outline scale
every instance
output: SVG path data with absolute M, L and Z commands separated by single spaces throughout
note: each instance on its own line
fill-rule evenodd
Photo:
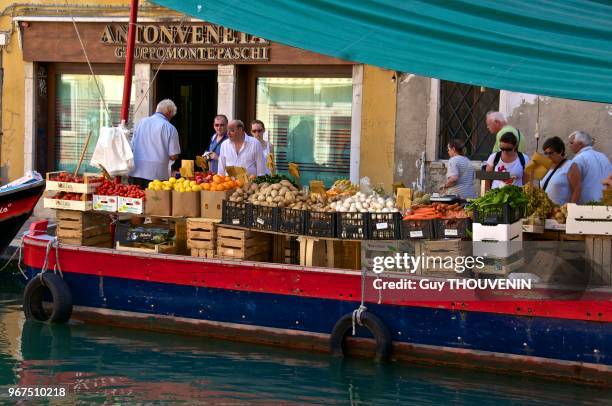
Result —
M 482 170 L 476 170 L 475 173 L 475 177 L 481 181 L 480 194 L 481 196 L 486 193 L 485 188 L 486 181 L 500 180 L 501 181 L 509 179 L 511 177 L 509 172 L 489 172 Z
M 433 203 L 453 203 L 457 202 L 461 200 L 458 195 L 446 195 L 442 196 L 434 193 L 435 194 L 432 194 L 429 200 Z

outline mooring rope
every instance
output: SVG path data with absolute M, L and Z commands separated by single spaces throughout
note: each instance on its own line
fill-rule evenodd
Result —
M 354 336 L 356 333 L 356 324 L 362 326 L 363 324 L 361 318 L 363 312 L 367 311 L 367 307 L 365 305 L 365 297 L 366 275 L 366 270 L 364 267 L 361 274 L 361 300 L 359 308 L 355 309 L 352 314 L 352 335 Z
M 19 247 L 15 250 L 11 256 L 2 268 L 0 268 L 0 272 L 1 272 L 9 266 L 16 255 L 18 255 L 18 260 L 17 267 L 20 272 L 24 277 L 26 280 L 28 279 L 25 273 L 22 269 L 20 265 L 21 259 L 22 257 L 23 239 L 28 233 L 28 231 L 25 231 L 21 239 Z

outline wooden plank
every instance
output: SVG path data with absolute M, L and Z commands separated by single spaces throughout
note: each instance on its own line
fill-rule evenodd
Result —
M 245 229 L 237 229 L 218 226 L 217 229 L 217 236 L 232 238 L 249 238 L 263 235 L 262 233 L 249 230 Z
M 102 235 L 99 235 L 91 237 L 82 237 L 72 238 L 58 237 L 60 243 L 72 245 L 95 246 L 98 244 L 110 242 L 112 246 L 112 240 L 110 234 L 106 234 Z
M 214 240 L 215 238 L 215 234 L 217 234 L 213 231 L 208 231 L 192 230 L 188 229 L 187 232 L 187 238 L 188 240 L 195 239 Z
M 115 248 L 121 251 L 125 251 L 145 253 L 176 254 L 176 245 L 172 243 L 153 244 L 137 243 L 122 243 L 117 241 Z
M 216 241 L 214 240 L 188 240 L 187 243 L 187 247 L 191 249 L 199 249 L 210 250 L 214 250 L 216 246 Z
M 103 234 L 109 234 L 109 225 L 98 225 L 83 229 L 79 229 L 65 228 L 59 225 L 56 229 L 56 234 L 58 237 L 77 238 L 84 238 L 91 237 Z

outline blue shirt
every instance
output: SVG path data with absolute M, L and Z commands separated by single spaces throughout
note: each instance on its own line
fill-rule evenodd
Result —
M 216 140 L 217 136 L 216 133 L 212 136 L 207 152 L 215 152 L 219 158 L 220 154 L 221 146 L 228 138 L 227 133 L 224 133 L 222 138 L 218 143 Z M 218 167 L 218 159 L 213 159 L 209 160 L 209 170 L 214 173 L 217 173 Z
M 176 129 L 162 113 L 157 112 L 151 116 L 141 120 L 136 127 L 131 143 L 131 146 L 133 151 L 135 168 L 130 172 L 130 176 L 151 180 L 156 179 L 163 180 L 169 178 L 169 172 L 170 156 L 180 154 L 180 147 L 178 133 Z
M 581 195 L 578 203 L 583 204 L 592 201 L 599 201 L 602 199 L 604 186 L 601 182 L 607 178 L 612 170 L 612 165 L 608 157 L 604 154 L 595 150 L 590 146 L 582 148 L 573 159 L 573 163 L 577 165 L 581 176 Z

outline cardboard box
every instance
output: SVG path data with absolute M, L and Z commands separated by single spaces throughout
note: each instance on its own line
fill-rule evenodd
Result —
M 612 235 L 612 228 L 610 226 L 612 219 L 612 206 L 598 206 L 580 205 L 569 203 L 567 206 L 568 212 L 566 224 L 567 224 L 566 230 L 567 234 L 580 234 L 603 235 Z
M 118 204 L 117 211 L 121 213 L 142 214 L 144 211 L 144 199 L 140 198 L 118 197 Z
M 93 210 L 96 211 L 117 212 L 118 196 L 103 196 L 93 194 Z
M 172 195 L 171 191 L 157 191 L 150 189 L 145 189 L 145 197 L 146 201 L 145 208 L 145 214 L 149 215 L 164 216 L 172 216 Z
M 179 217 L 200 217 L 200 192 L 179 192 L 173 189 L 172 194 L 172 216 Z
M 209 219 L 222 219 L 222 205 L 223 201 L 228 199 L 232 192 L 230 191 L 204 191 L 200 193 L 201 211 L 201 217 Z

